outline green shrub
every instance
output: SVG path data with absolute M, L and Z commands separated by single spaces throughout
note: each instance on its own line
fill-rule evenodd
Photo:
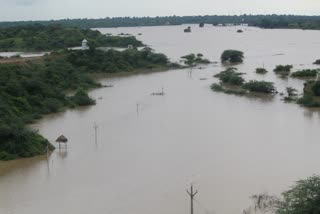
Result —
M 252 92 L 265 93 L 275 93 L 276 91 L 276 90 L 273 83 L 271 82 L 261 81 L 251 80 L 243 85 L 243 88 L 248 90 Z
M 290 75 L 293 77 L 295 77 L 300 78 L 298 77 L 305 78 L 312 78 L 316 77 L 319 72 L 319 69 L 304 69 L 306 70 L 302 70 L 294 72 Z
M 274 70 L 275 73 L 284 77 L 288 76 L 290 74 L 291 70 L 294 67 L 291 65 L 277 65 L 275 69 Z
M 256 68 L 256 73 L 259 74 L 266 74 L 268 71 L 264 68 Z
M 222 92 L 224 91 L 222 86 L 220 84 L 214 83 L 211 85 L 211 88 L 213 91 Z
M 317 82 L 313 83 L 312 88 L 311 86 L 312 91 L 315 96 L 320 96 L 320 81 L 315 81 Z
M 300 104 L 306 107 L 320 107 L 320 102 L 315 101 L 313 97 L 314 96 L 312 96 L 309 94 L 304 94 L 303 97 L 299 98 L 297 102 L 299 103 L 297 104 Z
M 241 73 L 235 71 L 238 69 L 234 68 L 229 68 L 224 71 L 220 72 L 220 73 L 213 76 L 219 78 L 221 82 L 233 85 L 239 85 L 237 86 L 243 85 L 244 81 L 245 81 L 243 77 L 240 75 L 244 75 Z

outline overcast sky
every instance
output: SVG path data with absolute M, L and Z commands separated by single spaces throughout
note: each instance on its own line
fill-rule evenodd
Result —
M 312 15 L 320 15 L 320 0 L 0 0 L 0 21 L 29 20 L 43 20 L 69 18 L 99 18 L 121 16 L 155 16 L 178 15 L 212 15 L 216 14 L 220 15 L 249 14 L 289 14 Z

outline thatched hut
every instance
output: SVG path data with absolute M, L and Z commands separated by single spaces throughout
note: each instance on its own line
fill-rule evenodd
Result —
M 63 143 L 66 145 L 67 145 L 68 139 L 63 135 L 61 135 L 61 136 L 57 138 L 56 142 L 59 143 L 59 148 L 60 146 L 60 144 Z

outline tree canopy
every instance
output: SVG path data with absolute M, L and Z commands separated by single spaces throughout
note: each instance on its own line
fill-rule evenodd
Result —
M 66 26 L 59 24 L 42 25 L 40 24 L 34 24 L 32 25 L 20 26 L 4 28 L 0 28 L 0 51 L 49 51 L 81 46 L 83 39 L 87 39 L 90 46 L 96 47 L 100 46 L 115 47 L 128 47 L 128 45 L 132 45 L 135 47 L 143 46 L 142 42 L 137 40 L 134 36 L 109 36 L 101 34 L 98 30 L 84 29 L 76 27 Z
M 234 50 L 226 50 L 222 53 L 221 58 L 221 62 L 223 63 L 227 62 L 234 63 L 241 63 L 243 62 L 244 54 L 242 51 Z

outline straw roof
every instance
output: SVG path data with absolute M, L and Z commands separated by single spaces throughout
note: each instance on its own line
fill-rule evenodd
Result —
M 61 136 L 57 138 L 56 142 L 60 142 L 59 143 L 63 142 L 64 143 L 68 142 L 68 139 L 63 135 L 61 135 Z

